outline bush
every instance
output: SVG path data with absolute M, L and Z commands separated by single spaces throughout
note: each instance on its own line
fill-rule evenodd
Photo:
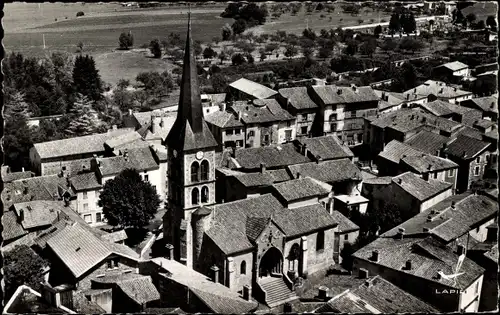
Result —
M 76 13 L 76 17 L 84 16 L 84 12 L 82 11 L 80 11 Z
M 128 50 L 132 45 L 133 47 L 133 37 L 131 33 L 126 33 L 124 32 L 120 34 L 119 39 L 119 45 L 120 49 L 123 49 Z M 149 47 L 149 46 L 150 45 L 146 46 Z

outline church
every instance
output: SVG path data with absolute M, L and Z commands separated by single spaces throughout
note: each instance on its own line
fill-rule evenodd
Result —
M 319 272 L 324 272 L 334 264 L 334 245 L 338 224 L 314 195 L 294 190 L 299 202 L 284 205 L 279 197 L 272 193 L 253 198 L 219 204 L 215 202 L 215 181 L 216 149 L 218 144 L 204 120 L 191 31 L 191 23 L 189 18 L 183 67 L 180 97 L 177 118 L 164 144 L 167 148 L 168 162 L 168 192 L 167 211 L 163 219 L 164 238 L 166 246 L 173 248 L 173 258 L 189 267 L 214 279 L 234 291 L 253 298 L 270 306 L 278 305 L 294 298 L 294 284 L 297 277 L 305 278 Z

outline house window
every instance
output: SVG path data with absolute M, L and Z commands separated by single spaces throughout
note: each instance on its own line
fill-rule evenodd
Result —
M 352 111 L 351 113 L 351 117 L 354 118 L 356 118 L 356 111 Z
M 254 132 L 255 131 L 251 130 L 249 131 L 248 132 L 248 137 L 253 137 L 254 136 Z
M 476 159 L 476 163 L 480 163 L 481 162 L 481 158 L 479 155 Z
M 108 270 L 109 268 L 110 270 L 113 266 L 113 264 L 112 260 L 108 260 L 107 263 Z
M 291 121 L 287 121 L 287 127 L 291 127 Z
M 193 188 L 192 192 L 191 193 L 191 204 L 193 205 L 197 205 L 199 202 L 199 192 L 198 188 Z
M 317 233 L 316 244 L 316 250 L 319 251 L 323 250 L 324 248 L 324 231 L 321 231 Z
M 349 239 L 349 235 L 347 234 L 344 235 L 344 240 L 348 241 L 347 240 Z
M 96 213 L 96 222 L 102 222 L 102 214 L 100 213 Z
M 62 166 L 62 170 L 65 171 L 66 170 L 66 166 Z
M 489 162 L 490 159 L 490 155 L 485 155 L 485 158 L 486 162 Z
M 308 127 L 307 126 L 303 126 L 302 128 L 301 126 L 301 134 L 307 134 L 308 132 Z
M 455 170 L 451 169 L 449 170 L 448 171 L 448 176 L 450 177 L 454 176 L 454 171 Z
M 239 147 L 243 147 L 243 140 L 237 140 L 236 142 L 236 146 Z
M 240 274 L 245 275 L 246 273 L 246 262 L 244 261 L 243 260 L 240 266 Z
M 209 162 L 207 160 L 203 160 L 201 164 L 201 180 L 208 180 L 209 178 Z
M 337 119 L 337 115 L 335 114 L 331 114 L 329 118 L 329 121 L 336 121 Z
M 269 142 L 269 135 L 264 135 L 264 140 L 265 144 L 268 144 Z
M 480 172 L 480 167 L 478 166 L 477 165 L 474 169 L 474 176 L 479 176 Z
M 330 123 L 330 130 L 333 132 L 337 130 L 337 124 L 336 123 L 332 123 L 331 125 Z
M 203 186 L 201 190 L 201 202 L 203 203 L 207 203 L 209 198 L 209 190 L 207 186 Z
M 84 203 L 83 205 L 83 209 L 84 211 L 88 211 L 88 203 Z
M 477 227 L 476 229 L 476 233 L 479 233 L 480 227 Z
M 477 295 L 479 292 L 479 281 L 477 281 L 475 287 L 475 294 Z
M 199 180 L 198 171 L 199 173 L 199 163 L 195 161 L 194 161 L 191 166 L 191 182 L 198 182 Z
M 116 258 L 112 261 L 114 262 L 114 266 L 115 268 L 119 267 L 119 260 L 120 259 Z
M 88 193 L 87 192 L 83 192 L 83 199 L 88 199 Z
M 92 223 L 92 218 L 91 214 L 87 214 L 89 215 L 84 215 L 84 219 L 87 223 L 91 224 L 89 223 Z
M 290 141 L 292 138 L 292 131 L 290 130 L 286 130 L 285 133 L 285 137 L 286 141 Z
M 226 130 L 226 136 L 233 135 L 234 134 L 234 130 L 230 129 L 232 130 Z
M 238 127 L 236 130 L 235 128 L 235 133 L 236 135 L 240 135 L 241 131 Z
M 433 178 L 436 179 L 437 179 L 438 175 L 438 173 L 436 172 L 433 173 Z
M 144 181 L 149 181 L 149 175 L 145 174 L 144 177 Z
M 309 120 L 308 119 L 308 114 L 303 114 L 302 116 L 302 120 L 305 121 Z

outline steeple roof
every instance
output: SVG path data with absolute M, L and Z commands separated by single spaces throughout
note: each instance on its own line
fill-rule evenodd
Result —
M 197 74 L 197 69 L 193 49 L 193 45 L 191 33 L 191 18 L 189 12 L 188 19 L 188 30 L 186 40 L 185 52 L 183 62 L 183 70 L 180 95 L 177 118 L 167 137 L 166 142 L 167 146 L 181 151 L 200 149 L 214 147 L 218 145 L 215 139 L 211 133 L 204 119 Z

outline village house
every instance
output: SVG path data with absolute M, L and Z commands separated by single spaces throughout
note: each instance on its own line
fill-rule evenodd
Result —
M 354 253 L 353 272 L 359 272 L 362 268 L 374 275 L 378 275 L 395 285 L 443 312 L 464 312 L 473 313 L 478 311 L 479 300 L 481 293 L 484 269 L 468 258 L 463 256 L 430 237 L 424 239 L 407 236 L 403 230 L 395 237 L 381 237 Z M 454 276 L 457 272 L 461 272 Z
M 307 87 L 293 87 L 289 88 L 285 88 L 279 89 L 277 99 L 283 108 L 289 112 L 292 115 L 296 117 L 296 132 L 297 138 L 302 137 L 307 137 L 310 135 L 315 116 L 319 108 L 317 104 L 309 97 Z
M 259 172 L 246 173 L 225 168 L 216 168 L 216 202 L 227 202 L 254 197 L 270 192 L 270 188 L 275 180 L 271 172 L 267 170 L 263 163 Z
M 482 115 L 481 111 L 470 108 L 464 107 L 440 100 L 437 100 L 423 104 L 416 105 L 424 110 L 424 111 L 436 116 L 446 118 L 463 124 L 469 126 L 473 126 L 474 122 L 481 119 Z
M 103 225 L 105 224 L 102 209 L 98 204 L 99 197 L 102 190 L 102 186 L 95 172 L 89 172 L 80 174 L 70 177 L 70 184 L 73 191 L 76 196 L 75 205 L 75 211 L 89 224 L 93 226 Z
M 359 235 L 359 227 L 340 212 L 335 210 L 331 212 L 331 216 L 338 222 L 338 231 L 335 236 L 334 249 L 334 259 L 337 264 L 342 264 L 342 259 L 341 254 L 346 244 L 355 244 Z
M 319 157 L 324 161 L 348 158 L 348 159 L 353 160 L 354 156 L 353 152 L 343 143 L 339 140 L 337 136 L 333 135 L 328 135 L 326 136 L 317 137 L 309 138 L 302 138 L 296 141 L 295 142 L 299 149 L 301 153 L 308 157 L 312 160 L 316 160 L 317 157 Z
M 221 110 L 225 107 L 226 101 L 226 93 L 217 93 L 215 94 L 201 94 L 201 96 L 202 106 L 204 110 L 204 114 L 208 115 Z
M 404 144 L 408 145 L 419 151 L 427 153 L 432 155 L 439 156 L 442 149 L 444 145 L 452 140 L 450 138 L 428 130 L 422 130 L 417 133 L 411 137 L 407 138 L 404 142 Z
M 226 101 L 242 101 L 259 99 L 260 100 L 275 98 L 278 92 L 258 83 L 252 81 L 245 78 L 240 78 L 240 79 L 229 84 L 226 97 Z
M 257 99 L 252 101 L 238 101 L 232 102 L 228 109 L 232 113 L 237 116 L 238 121 L 241 121 L 244 125 L 245 147 L 256 147 L 265 146 L 273 144 L 280 144 L 292 141 L 296 138 L 296 118 L 282 108 L 276 100 L 272 99 Z
M 316 115 L 312 135 L 320 136 L 326 133 L 337 135 L 341 140 L 346 142 L 350 145 L 354 145 L 362 143 L 363 137 L 363 117 L 375 117 L 377 114 L 379 98 L 370 86 L 360 87 L 343 87 L 331 85 L 325 86 L 312 86 L 309 90 L 309 95 L 314 102 L 319 105 L 319 111 Z
M 448 158 L 459 165 L 457 181 L 457 192 L 463 192 L 471 188 L 471 184 L 475 181 L 482 179 L 486 168 L 490 161 L 490 159 L 493 159 L 492 154 L 488 149 L 491 144 L 464 135 L 460 135 L 442 149 L 442 154 L 446 154 Z
M 29 171 L 25 171 L 24 168 L 19 172 L 12 172 L 9 166 L 5 165 L 1 167 L 1 178 L 3 183 L 9 183 L 16 180 L 34 177 L 35 175 L 33 172 Z
M 374 89 L 375 94 L 379 97 L 380 101 L 379 100 L 378 113 L 380 114 L 395 111 L 400 109 L 406 106 L 405 97 L 402 93 L 389 92 L 385 91 L 379 90 Z
M 30 149 L 30 161 L 32 169 L 38 176 L 57 174 L 62 170 L 71 173 L 81 170 L 81 165 L 90 166 L 90 159 L 95 155 L 104 156 L 105 152 L 104 143 L 108 140 L 120 135 L 133 132 L 131 129 L 119 129 L 113 130 L 106 133 L 89 135 L 81 137 L 58 140 L 40 143 L 35 143 L 33 148 Z M 79 169 L 73 170 L 70 167 L 76 165 L 73 163 L 80 163 Z
M 245 130 L 244 125 L 239 117 L 232 112 L 227 111 L 218 111 L 207 115 L 205 119 L 212 133 L 219 144 L 219 150 L 235 147 L 238 148 L 244 148 L 246 144 Z
M 411 93 L 427 97 L 430 102 L 437 99 L 449 102 L 453 104 L 458 104 L 462 101 L 473 98 L 473 93 L 456 88 L 446 84 L 446 83 L 439 81 L 431 80 L 427 80 L 422 84 L 405 92 L 406 93 Z
M 407 172 L 394 177 L 383 177 L 364 180 L 361 195 L 370 200 L 372 209 L 375 213 L 382 209 L 389 209 L 396 206 L 403 214 L 405 220 L 425 210 L 453 194 L 452 185 L 453 184 L 430 178 L 426 180 L 411 172 Z
M 452 61 L 454 62 L 449 62 L 438 66 L 433 69 L 433 76 L 439 79 L 444 78 L 451 80 L 459 81 L 463 77 L 467 77 L 471 75 L 471 70 L 468 65 L 458 61 Z
M 477 76 L 487 72 L 493 71 L 498 72 L 499 68 L 498 62 L 497 64 L 496 62 L 494 63 L 482 64 L 477 66 L 473 69 L 472 70 L 472 75 Z

